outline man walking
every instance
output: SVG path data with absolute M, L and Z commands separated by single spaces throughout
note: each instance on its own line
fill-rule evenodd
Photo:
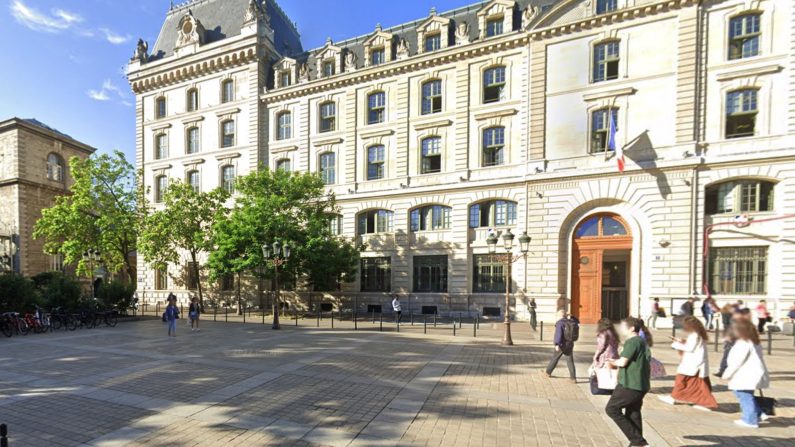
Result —
M 397 323 L 400 324 L 402 316 L 402 308 L 398 295 L 393 295 L 392 305 L 394 313 L 395 313 L 395 318 Z
M 561 357 L 565 355 L 570 376 L 570 381 L 576 384 L 576 373 L 573 354 L 574 343 L 578 340 L 579 332 L 579 321 L 562 310 L 557 311 L 558 320 L 555 326 L 555 331 L 553 340 L 555 348 L 555 351 L 544 373 L 548 378 L 552 377 L 552 373 Z
M 643 438 L 642 417 L 641 410 L 644 398 L 650 388 L 650 362 L 651 354 L 645 341 L 638 335 L 643 325 L 642 320 L 632 317 L 626 317 L 621 324 L 621 332 L 625 337 L 624 346 L 619 359 L 609 362 L 608 365 L 613 368 L 619 368 L 618 383 L 605 408 L 606 413 L 616 424 L 630 442 L 630 446 L 648 446 L 648 442 Z

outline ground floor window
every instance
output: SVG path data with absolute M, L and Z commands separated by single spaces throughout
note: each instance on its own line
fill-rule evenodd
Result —
M 445 254 L 435 256 L 415 256 L 413 259 L 413 286 L 414 292 L 447 292 L 448 262 L 448 258 Z
M 361 292 L 387 292 L 391 291 L 391 257 L 373 257 L 371 258 L 361 258 Z
M 505 293 L 504 263 L 500 256 L 488 255 L 474 255 L 473 292 L 490 293 Z
M 710 264 L 710 288 L 714 294 L 766 294 L 767 258 L 768 247 L 717 247 L 711 249 Z
M 168 289 L 168 276 L 166 268 L 155 268 L 155 290 L 164 290 Z

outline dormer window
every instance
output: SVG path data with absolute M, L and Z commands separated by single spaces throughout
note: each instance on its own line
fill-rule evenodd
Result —
M 322 65 L 322 69 L 323 77 L 330 77 L 334 75 L 335 73 L 335 62 L 332 60 L 327 60 L 329 61 L 324 61 Z
M 430 52 L 438 50 L 441 48 L 441 33 L 436 33 L 425 36 L 425 41 L 424 48 L 425 52 Z
M 617 0 L 597 0 L 596 5 L 596 14 L 602 14 L 614 11 L 617 9 Z
M 289 71 L 285 70 L 280 73 L 280 87 L 287 87 L 291 85 L 291 76 Z
M 489 37 L 500 35 L 503 33 L 503 26 L 504 20 L 502 16 L 496 17 L 488 18 L 486 22 L 486 36 Z
M 371 66 L 375 66 L 383 64 L 385 61 L 385 48 L 376 48 L 371 50 L 370 57 Z

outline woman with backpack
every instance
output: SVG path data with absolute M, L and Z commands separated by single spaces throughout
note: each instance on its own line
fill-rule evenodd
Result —
M 735 421 L 737 425 L 748 428 L 758 428 L 759 421 L 767 419 L 754 396 L 755 390 L 768 388 L 770 380 L 768 371 L 763 358 L 763 353 L 758 333 L 752 322 L 747 320 L 734 321 L 733 331 L 737 340 L 729 353 L 726 370 L 721 378 L 729 380 L 728 388 L 733 391 L 739 402 L 743 418 Z
M 168 337 L 176 337 L 176 321 L 179 317 L 179 309 L 176 305 L 176 296 L 170 295 L 168 299 L 168 304 L 165 311 L 163 316 L 164 320 L 167 324 L 168 328 Z
M 678 367 L 673 390 L 670 396 L 658 396 L 660 400 L 672 405 L 678 402 L 691 404 L 696 408 L 704 410 L 716 409 L 718 405 L 711 391 L 712 389 L 709 377 L 708 356 L 707 348 L 708 336 L 706 328 L 696 317 L 688 316 L 683 321 L 683 328 L 687 336 L 687 340 L 672 338 L 672 348 L 681 353 L 681 361 Z

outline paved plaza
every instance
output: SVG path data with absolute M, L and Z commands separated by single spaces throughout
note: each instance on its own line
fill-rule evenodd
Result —
M 200 332 L 192 333 L 181 322 L 177 339 L 167 339 L 162 322 L 146 319 L 109 328 L 0 339 L 0 422 L 9 424 L 10 446 L 110 446 L 133 445 L 162 446 L 393 446 L 397 445 L 492 446 L 621 446 L 627 445 L 602 411 L 607 398 L 590 396 L 585 375 L 592 348 L 590 340 L 577 345 L 579 383 L 541 377 L 538 371 L 547 361 L 550 351 L 548 341 L 541 342 L 525 323 L 514 325 L 515 347 L 499 346 L 499 328 L 483 324 L 476 339 L 467 323 L 453 337 L 450 325 L 423 332 L 422 325 L 406 325 L 397 334 L 391 324 L 378 333 L 378 324 L 361 323 L 357 333 L 349 322 L 339 323 L 332 330 L 327 319 L 317 329 L 315 320 L 303 320 L 298 328 L 286 321 L 282 331 L 272 331 L 268 325 L 204 321 Z M 768 363 L 772 371 L 773 394 L 779 401 L 778 416 L 755 432 L 733 426 L 739 406 L 721 381 L 715 387 L 720 410 L 709 413 L 683 406 L 669 407 L 650 395 L 645 401 L 646 435 L 653 446 L 706 445 L 795 446 L 795 366 L 792 339 L 780 335 Z M 673 374 L 676 358 L 663 341 L 668 333 L 659 332 L 655 353 Z M 673 379 L 653 381 L 653 393 L 669 392 Z M 562 378 L 567 373 L 563 363 L 555 373 Z

